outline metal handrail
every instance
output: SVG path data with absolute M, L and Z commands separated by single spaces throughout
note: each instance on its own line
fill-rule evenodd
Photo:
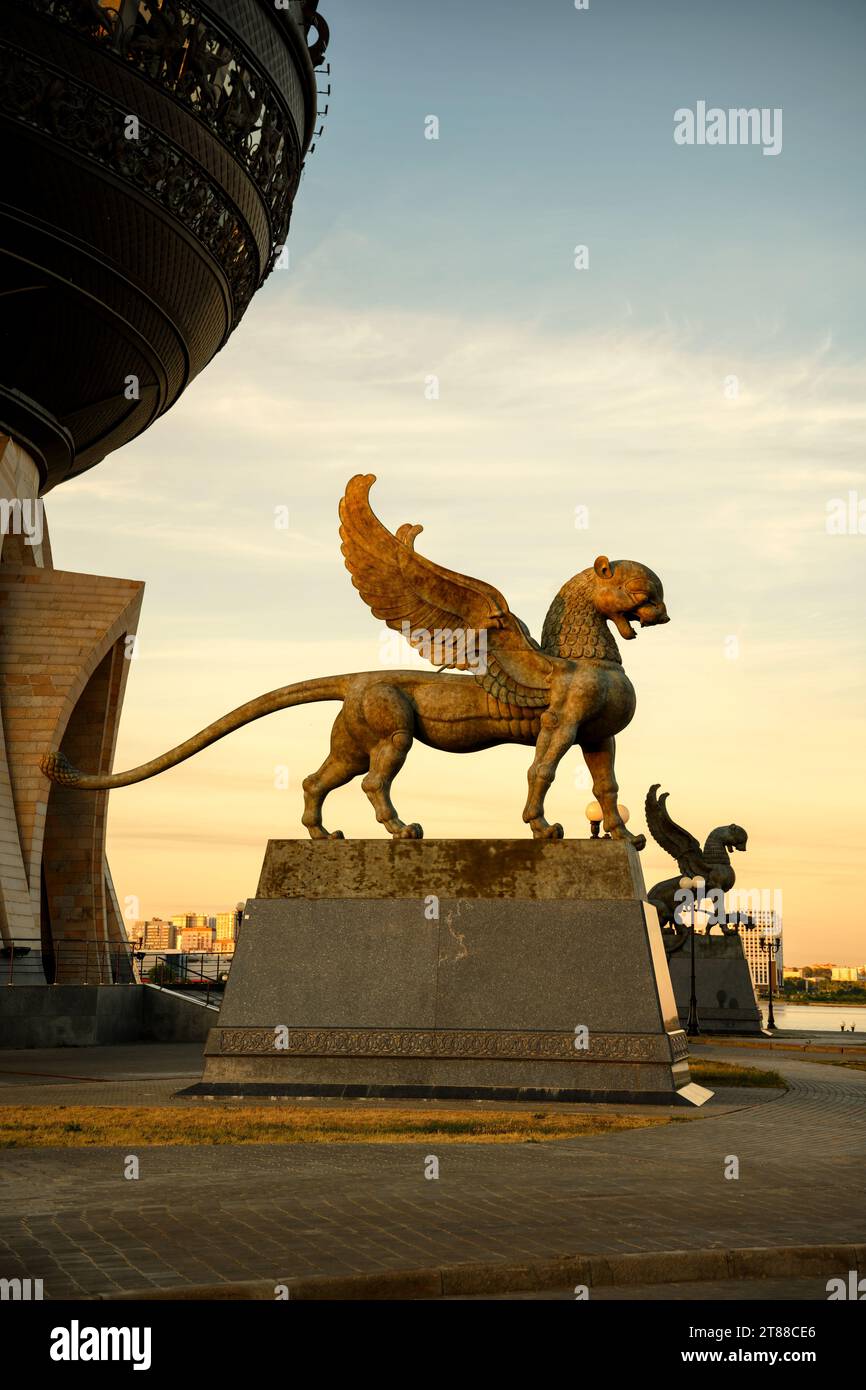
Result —
M 183 952 L 175 953 L 136 949 L 133 954 L 140 967 L 145 957 L 154 958 L 157 965 L 161 964 L 170 977 L 155 981 L 148 978 L 141 981 L 159 989 L 187 990 L 204 988 L 206 1005 L 210 1003 L 212 992 L 221 992 L 225 985 L 234 952 Z M 195 971 L 192 965 L 197 954 L 199 963 L 197 980 L 193 978 Z M 178 973 L 178 955 L 183 956 L 182 974 Z M 213 975 L 208 972 L 212 967 Z
M 206 1004 L 210 1002 L 211 994 L 223 990 L 234 952 L 178 952 L 147 950 L 133 943 L 82 941 L 61 938 L 53 941 L 53 978 L 47 981 L 48 985 L 76 984 L 125 986 L 146 983 L 156 988 L 165 989 L 204 991 Z M 7 987 L 40 984 L 45 979 L 41 942 L 30 938 L 0 938 L 0 961 L 7 967 L 0 975 Z M 142 968 L 146 959 L 153 962 L 145 974 Z M 148 978 L 155 973 L 159 978 Z

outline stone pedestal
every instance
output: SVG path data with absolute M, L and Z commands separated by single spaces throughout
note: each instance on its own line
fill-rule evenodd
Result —
M 756 998 L 752 978 L 739 935 L 722 936 L 695 934 L 695 970 L 698 1019 L 701 1030 L 708 1033 L 760 1034 L 763 1030 L 761 1013 Z M 685 1026 L 688 1019 L 691 984 L 690 945 L 689 941 L 668 960 L 680 1023 Z
M 270 841 L 256 898 L 248 902 L 219 1019 L 207 1042 L 203 1081 L 193 1092 L 216 1095 L 306 1095 L 676 1102 L 702 1103 L 711 1093 L 690 1082 L 685 1032 L 679 1027 L 657 919 L 645 902 L 639 859 L 630 846 L 612 841 Z

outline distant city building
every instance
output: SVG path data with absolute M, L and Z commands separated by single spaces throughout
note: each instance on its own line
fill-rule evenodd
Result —
M 231 911 L 219 914 L 215 917 L 216 931 L 216 937 L 215 944 L 217 951 L 226 954 L 233 954 L 237 940 L 240 923 L 242 916 L 242 909 L 235 908 Z
M 212 925 L 212 919 L 207 914 L 197 913 L 183 913 L 172 916 L 169 920 L 171 923 L 181 929 L 193 928 L 206 929 Z
M 761 943 L 772 936 L 777 943 L 774 965 L 773 984 L 776 991 L 779 981 L 784 978 L 782 924 L 774 911 L 758 911 L 750 914 L 748 920 L 751 925 L 741 921 L 739 931 L 755 989 L 769 989 L 769 962 L 771 958 L 768 952 L 761 949 Z
M 155 951 L 176 949 L 177 944 L 177 927 L 170 922 L 157 918 L 138 924 L 143 949 Z
M 237 913 L 233 910 L 225 913 L 217 914 L 215 921 L 216 940 L 222 942 L 226 941 L 235 942 L 237 935 Z
M 140 949 L 152 952 L 181 951 L 191 953 L 211 952 L 229 955 L 233 953 L 243 915 L 244 903 L 239 903 L 233 910 L 213 915 L 192 912 L 176 914 L 167 919 L 156 918 L 137 922 L 133 929 L 133 941 Z
M 180 945 L 183 952 L 209 952 L 213 950 L 214 942 L 214 934 L 211 928 L 207 926 L 190 926 L 184 928 L 181 933 Z
M 825 990 L 828 985 L 849 983 L 862 984 L 866 981 L 866 967 L 862 966 L 838 965 L 834 963 L 819 963 L 800 967 L 784 968 L 784 979 L 799 980 L 807 991 L 811 987 L 817 990 Z

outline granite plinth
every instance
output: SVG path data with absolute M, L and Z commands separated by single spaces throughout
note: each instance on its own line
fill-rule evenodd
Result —
M 605 839 L 566 840 L 545 842 L 525 838 L 506 840 L 339 840 L 335 841 L 269 840 L 255 899 L 307 897 L 311 899 L 410 898 L 432 894 L 459 899 L 472 898 L 548 900 L 645 898 L 645 888 L 639 857 L 627 844 Z
M 679 1026 L 657 918 L 645 903 L 639 860 L 629 845 L 611 841 L 269 842 L 257 898 L 248 902 L 217 1026 L 208 1037 L 200 1094 L 453 1096 L 498 1099 L 702 1101 L 711 1094 L 690 1083 L 685 1033 Z
M 697 933 L 695 937 L 695 969 L 696 995 L 699 1027 L 707 1033 L 761 1034 L 763 1030 L 762 1016 L 757 1001 L 750 971 L 740 935 L 706 935 Z M 690 941 L 685 946 L 669 957 L 668 963 L 680 1022 L 684 1026 L 688 1019 L 691 984 Z

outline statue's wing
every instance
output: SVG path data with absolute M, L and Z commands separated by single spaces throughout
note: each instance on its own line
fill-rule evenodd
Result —
M 354 585 L 375 616 L 405 635 L 410 644 L 436 665 L 471 671 L 480 685 L 499 700 L 520 707 L 545 707 L 549 701 L 550 676 L 558 661 L 542 652 L 518 617 L 510 611 L 503 595 L 488 583 L 443 568 L 415 552 L 414 541 L 423 528 L 419 525 L 402 525 L 394 536 L 375 516 L 368 499 L 375 475 L 358 475 L 350 480 L 340 506 L 342 552 Z
M 666 808 L 668 792 L 656 797 L 660 784 L 654 784 L 648 791 L 645 803 L 645 810 L 647 825 L 655 841 L 674 858 L 684 876 L 708 879 L 709 867 L 704 857 L 700 842 L 690 833 L 673 821 Z

